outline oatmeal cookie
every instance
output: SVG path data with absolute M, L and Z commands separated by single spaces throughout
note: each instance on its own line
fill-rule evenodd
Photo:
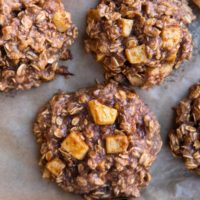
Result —
M 22 90 L 26 90 L 33 87 L 37 87 L 43 82 L 49 81 L 54 79 L 56 74 L 68 75 L 69 73 L 66 67 L 59 66 L 58 63 L 59 59 L 66 60 L 71 58 L 69 47 L 77 36 L 77 28 L 72 23 L 70 13 L 66 12 L 63 5 L 60 0 L 0 0 L 0 91 L 7 91 L 13 89 Z
M 97 61 L 100 61 L 104 65 L 105 77 L 107 79 L 114 79 L 120 82 L 129 82 L 130 84 L 144 88 L 148 88 L 161 83 L 165 77 L 166 77 L 186 59 L 191 58 L 192 48 L 192 37 L 187 27 L 195 18 L 191 10 L 188 6 L 185 0 L 154 0 L 101 0 L 97 7 L 94 9 L 90 9 L 87 15 L 87 24 L 85 44 L 86 51 L 95 54 Z
M 173 154 L 173 155 L 177 156 L 182 157 L 187 168 L 188 169 L 195 172 L 200 175 L 200 82 L 191 87 L 189 93 L 188 97 L 187 97 L 179 103 L 176 109 L 176 121 L 174 129 L 170 131 L 169 136 L 169 142 L 170 148 Z
M 151 177 L 149 169 L 155 159 L 157 154 L 160 150 L 162 144 L 160 136 L 160 127 L 156 118 L 139 97 L 132 91 L 126 88 L 119 87 L 116 83 L 112 82 L 105 85 L 98 85 L 93 88 L 80 90 L 74 93 L 60 93 L 54 96 L 44 107 L 39 113 L 33 127 L 34 134 L 41 147 L 40 149 L 41 155 L 40 165 L 43 171 L 43 177 L 51 180 L 55 182 L 66 191 L 79 194 L 88 200 L 95 199 L 109 199 L 121 197 L 136 197 L 140 196 L 140 190 L 149 184 Z

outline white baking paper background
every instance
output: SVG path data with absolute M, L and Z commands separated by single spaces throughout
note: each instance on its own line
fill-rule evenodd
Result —
M 32 124 L 38 109 L 42 106 L 60 89 L 67 91 L 74 91 L 80 88 L 95 85 L 95 79 L 103 81 L 102 70 L 100 66 L 91 55 L 86 54 L 83 48 L 83 39 L 85 31 L 85 21 L 86 11 L 97 4 L 97 0 L 64 0 L 65 8 L 72 13 L 72 19 L 79 29 L 79 36 L 72 48 L 74 60 L 66 63 L 70 66 L 70 70 L 76 75 L 67 80 L 62 77 L 58 77 L 55 81 L 45 84 L 38 88 L 30 91 L 20 92 L 8 94 L 0 94 L 0 200 L 81 200 L 79 196 L 69 194 L 64 192 L 54 184 L 42 179 L 38 165 L 39 155 L 39 149 L 32 134 Z M 182 160 L 173 158 L 167 146 L 167 135 L 173 120 L 173 113 L 172 109 L 181 98 L 185 96 L 190 85 L 200 80 L 200 15 L 197 20 L 190 26 L 194 39 L 194 51 L 192 60 L 187 62 L 161 85 L 147 91 L 136 90 L 144 100 L 157 115 L 162 127 L 163 148 L 158 157 L 151 170 L 153 177 L 152 181 L 148 187 L 142 191 L 141 200 L 200 200 L 200 177 L 185 170 Z M 200 12 L 196 7 L 195 9 L 196 13 Z

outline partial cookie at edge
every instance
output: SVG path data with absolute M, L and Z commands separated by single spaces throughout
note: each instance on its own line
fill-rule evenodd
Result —
M 171 130 L 169 134 L 169 145 L 173 155 L 180 157 L 184 160 L 185 165 L 187 169 L 195 172 L 200 175 L 200 83 L 197 83 L 190 88 L 188 96 L 180 102 L 176 108 L 176 115 L 175 125 L 174 129 Z
M 13 89 L 20 90 L 27 90 L 39 86 L 44 82 L 53 80 L 57 74 L 68 75 L 70 74 L 66 67 L 59 66 L 58 61 L 60 60 L 67 60 L 71 58 L 71 54 L 69 48 L 72 44 L 77 36 L 77 28 L 72 23 L 70 13 L 65 11 L 64 6 L 60 0 L 29 0 L 11 1 L 7 0 L 0 3 L 0 80 L 0 91 L 8 91 Z
M 165 78 L 171 74 L 173 70 L 177 69 L 183 61 L 188 59 L 191 57 L 193 45 L 192 44 L 192 37 L 187 27 L 195 18 L 190 8 L 185 0 L 168 0 L 170 1 L 160 0 L 153 1 L 147 0 L 142 1 L 126 0 L 101 0 L 95 9 L 90 9 L 87 15 L 87 23 L 85 45 L 86 51 L 95 54 L 97 61 L 101 62 L 104 68 L 106 79 L 114 79 L 120 82 L 128 82 L 132 85 L 147 88 L 160 84 Z

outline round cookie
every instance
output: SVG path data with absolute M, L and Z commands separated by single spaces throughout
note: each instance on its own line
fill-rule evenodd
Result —
M 68 49 L 69 47 L 77 36 L 77 28 L 72 23 L 70 13 L 66 12 L 63 5 L 60 0 L 11 0 L 13 1 L 6 0 L 0 1 L 0 91 L 7 91 L 13 89 L 22 90 L 26 90 L 33 87 L 37 87 L 43 82 L 53 80 L 57 74 L 70 75 L 66 67 L 60 66 L 58 64 L 59 59 L 66 60 L 71 58 L 71 54 Z
M 149 184 L 151 177 L 149 169 L 155 159 L 157 154 L 160 150 L 162 144 L 160 134 L 160 127 L 156 118 L 139 97 L 132 91 L 126 88 L 119 87 L 116 83 L 112 82 L 105 85 L 98 85 L 93 88 L 85 89 L 80 90 L 74 93 L 60 93 L 54 96 L 44 107 L 39 113 L 35 122 L 33 130 L 40 147 L 41 156 L 40 165 L 43 171 L 43 177 L 51 180 L 55 182 L 66 191 L 76 193 L 82 195 L 86 200 L 97 199 L 109 199 L 121 197 L 136 197 L 140 196 L 140 190 Z
M 185 0 L 170 0 L 166 1 L 162 0 L 157 0 L 153 1 L 149 0 L 143 0 L 139 1 L 131 0 L 101 0 L 97 7 L 94 9 L 90 9 L 87 16 L 87 24 L 85 45 L 86 51 L 95 54 L 97 61 L 99 61 L 103 64 L 105 73 L 105 78 L 108 79 L 112 78 L 120 82 L 129 82 L 130 84 L 144 88 L 148 88 L 159 84 L 175 69 L 186 59 L 191 58 L 192 48 L 192 38 L 187 27 L 192 21 L 195 18 L 191 10 L 188 6 Z
M 182 157 L 185 164 L 187 168 L 188 169 L 195 172 L 200 175 L 200 83 L 197 83 L 191 87 L 188 96 L 180 102 L 176 108 L 176 121 L 174 129 L 170 131 L 169 136 L 169 142 L 170 148 L 173 154 L 173 155 L 177 156 Z

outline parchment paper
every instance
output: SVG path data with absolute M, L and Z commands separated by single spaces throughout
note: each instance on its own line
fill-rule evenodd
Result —
M 38 165 L 39 155 L 39 149 L 32 134 L 32 123 L 39 108 L 51 98 L 54 93 L 61 89 L 65 91 L 72 91 L 95 84 L 95 79 L 103 81 L 102 70 L 100 66 L 91 55 L 86 54 L 83 48 L 83 38 L 85 31 L 85 15 L 88 8 L 93 7 L 97 4 L 97 0 L 64 0 L 66 8 L 72 13 L 72 19 L 79 29 L 79 37 L 72 48 L 74 60 L 66 63 L 75 76 L 67 80 L 60 76 L 54 81 L 43 85 L 39 88 L 29 91 L 6 94 L 0 94 L 0 200 L 80 200 L 81 198 L 75 195 L 65 193 L 54 184 L 42 179 Z M 152 168 L 152 172 L 153 178 L 151 183 L 146 189 L 142 191 L 142 197 L 138 200 L 200 200 L 200 177 L 186 170 L 181 160 L 173 158 L 167 146 L 166 140 L 168 132 L 172 123 L 173 117 L 172 107 L 174 107 L 181 98 L 185 96 L 190 85 L 200 80 L 200 16 L 190 27 L 194 38 L 194 51 L 192 60 L 187 62 L 160 86 L 154 88 L 147 91 L 137 90 L 140 95 L 144 100 L 157 115 L 162 127 L 162 137 L 164 144 L 162 150 Z M 196 13 L 200 12 L 196 7 Z

